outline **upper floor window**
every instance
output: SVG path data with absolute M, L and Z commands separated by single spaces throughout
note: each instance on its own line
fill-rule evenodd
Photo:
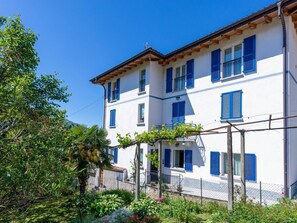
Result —
M 115 128 L 116 126 L 116 110 L 114 109 L 112 110 L 110 110 L 110 128 Z
M 138 124 L 144 123 L 145 109 L 145 104 L 143 103 L 141 104 L 139 104 L 138 107 Z
M 186 88 L 189 89 L 194 87 L 194 59 L 188 60 L 185 64 L 175 68 L 173 77 L 173 68 L 171 67 L 166 69 L 166 93 L 172 92 L 173 90 L 176 91 L 181 90 Z
M 237 75 L 242 74 L 243 67 L 242 66 L 242 44 L 238 44 L 238 45 L 233 46 L 224 50 L 224 54 L 223 73 L 223 78 L 225 78 Z
M 242 91 L 241 90 L 237 91 L 224 93 L 221 95 L 221 118 L 222 120 L 226 120 L 242 118 Z
M 186 77 L 185 79 L 186 71 L 186 65 L 181 65 L 183 66 L 177 67 L 176 66 L 175 71 L 174 86 L 174 90 L 176 91 L 181 90 L 185 88 L 185 81 Z
M 120 78 L 119 78 L 114 82 L 109 82 L 108 85 L 107 93 L 108 95 L 108 102 L 115 101 L 120 99 Z
M 243 73 L 245 74 L 256 71 L 256 36 L 254 35 L 244 39 L 243 42 L 224 49 L 218 49 L 211 52 L 211 81 L 214 82 L 218 81 L 222 79 L 239 75 Z
M 141 71 L 139 75 L 139 92 L 143 92 L 145 91 L 146 79 L 146 71 L 145 69 Z

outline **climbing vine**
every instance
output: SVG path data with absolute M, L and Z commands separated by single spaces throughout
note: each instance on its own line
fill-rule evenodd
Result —
M 161 126 L 163 127 L 159 130 L 152 126 L 151 130 L 147 132 L 147 131 L 140 133 L 135 132 L 133 137 L 129 133 L 122 136 L 121 134 L 117 134 L 118 144 L 119 142 L 119 147 L 124 148 L 126 148 L 133 145 L 142 143 L 146 143 L 154 145 L 157 142 L 161 140 L 165 140 L 170 142 L 174 142 L 177 138 L 182 137 L 186 137 L 190 135 L 199 133 L 202 129 L 201 125 L 187 124 L 179 124 L 174 126 L 174 129 L 169 129 L 164 125 Z

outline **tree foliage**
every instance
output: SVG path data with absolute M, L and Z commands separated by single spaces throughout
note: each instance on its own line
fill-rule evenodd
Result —
M 0 200 L 4 200 L 11 201 L 15 199 L 19 202 L 23 200 L 28 200 L 49 195 L 57 195 L 65 191 L 69 187 L 73 177 L 70 164 L 67 158 L 68 154 L 65 139 L 68 135 L 69 129 L 64 125 L 65 121 L 65 112 L 60 110 L 59 103 L 68 101 L 68 97 L 67 88 L 61 86 L 62 82 L 57 78 L 56 74 L 52 75 L 45 75 L 37 76 L 36 71 L 39 60 L 37 53 L 34 47 L 38 37 L 31 31 L 25 28 L 19 17 L 13 18 L 0 17 L 0 164 Z

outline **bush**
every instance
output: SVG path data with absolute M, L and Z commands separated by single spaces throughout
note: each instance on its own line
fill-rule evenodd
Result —
M 134 194 L 126 190 L 122 189 L 117 189 L 113 190 L 106 190 L 102 192 L 102 195 L 109 194 L 115 194 L 119 196 L 124 202 L 124 203 L 127 207 L 134 199 Z
M 91 204 L 90 208 L 91 212 L 92 213 L 97 217 L 101 217 L 105 215 L 107 215 L 120 208 L 124 206 L 124 202 L 121 198 L 114 194 L 108 194 L 99 196 L 97 194 L 95 201 Z
M 157 216 L 159 213 L 161 208 L 161 204 L 159 203 L 154 199 L 146 198 L 142 198 L 142 199 L 134 201 L 133 201 L 129 207 L 130 210 L 136 215 L 138 215 L 141 220 L 146 216 Z
M 219 202 L 212 201 L 208 201 L 210 202 L 205 202 L 201 207 L 201 211 L 204 213 L 208 213 L 210 214 L 215 213 L 219 211 L 223 211 L 222 212 L 227 210 L 227 209 L 226 205 L 222 204 L 217 203 Z
M 278 204 L 273 205 L 269 206 L 263 206 L 256 204 L 251 201 L 249 201 L 245 204 L 241 202 L 235 202 L 232 211 L 228 213 L 227 209 L 223 210 L 219 210 L 211 215 L 211 222 L 227 222 L 250 223 L 255 223 L 253 222 L 262 223 L 268 223 L 279 222 L 290 223 L 297 222 L 297 203 L 294 201 L 286 199 L 281 199 Z
M 178 199 L 174 199 L 170 200 L 168 205 L 164 206 L 163 211 L 163 215 L 166 217 L 174 218 L 178 220 L 180 221 L 178 222 L 197 222 L 198 219 L 197 214 L 201 213 L 201 209 L 200 207 L 196 202 L 187 200 L 184 197 L 183 199 L 179 198 Z
M 127 223 L 157 223 L 161 222 L 160 219 L 160 217 L 158 216 L 145 216 L 142 221 L 138 215 L 134 215 L 136 216 L 131 216 L 129 220 L 128 219 Z
M 125 208 L 122 208 L 115 210 L 111 215 L 104 217 L 104 220 L 109 223 L 125 223 L 129 220 L 132 215 L 132 212 L 129 210 Z

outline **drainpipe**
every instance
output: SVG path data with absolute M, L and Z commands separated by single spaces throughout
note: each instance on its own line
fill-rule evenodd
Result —
M 282 27 L 283 39 L 283 46 L 282 44 L 283 52 L 283 115 L 284 117 L 288 116 L 288 112 L 287 105 L 288 105 L 287 98 L 287 52 L 286 31 L 286 26 L 284 16 L 282 10 L 282 1 L 281 1 L 277 3 L 278 9 L 278 17 L 280 18 Z M 288 139 L 288 130 L 285 128 L 289 125 L 288 124 L 286 117 L 283 121 L 284 130 L 283 135 L 284 139 L 283 143 L 284 151 L 283 150 L 284 156 L 284 193 L 285 197 L 289 197 L 288 188 L 288 147 L 287 143 Z
M 103 128 L 106 129 L 106 120 L 105 122 L 106 116 L 106 89 L 104 85 L 105 84 L 101 84 L 101 83 L 99 84 L 103 87 L 104 91 L 104 100 L 103 115 Z

